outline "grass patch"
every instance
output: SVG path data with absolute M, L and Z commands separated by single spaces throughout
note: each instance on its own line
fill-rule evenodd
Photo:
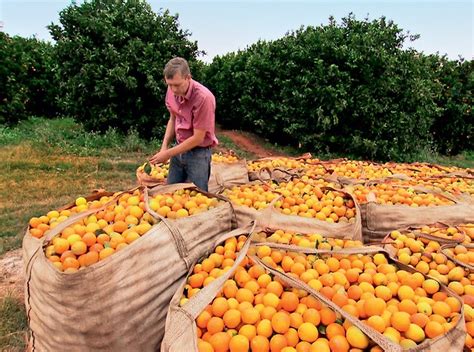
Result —
M 141 140 L 136 132 L 132 131 L 124 136 L 112 129 L 103 135 L 84 131 L 81 125 L 68 118 L 53 120 L 32 118 L 12 128 L 0 127 L 0 203 L 0 254 L 19 247 L 30 217 L 43 215 L 72 201 L 77 197 L 90 194 L 94 189 L 105 189 L 111 191 L 125 190 L 136 186 L 135 169 L 159 148 L 159 144 L 156 140 L 149 142 Z
M 0 315 L 3 319 L 0 319 L 0 350 L 5 351 L 24 351 L 26 346 L 25 340 L 25 336 L 27 329 L 27 322 L 24 304 L 16 298 L 9 296 L 7 296 L 0 300 Z

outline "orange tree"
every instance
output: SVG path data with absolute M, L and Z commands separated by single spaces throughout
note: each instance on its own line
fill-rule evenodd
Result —
M 360 21 L 349 15 L 339 24 L 331 18 L 327 26 L 301 28 L 273 42 L 260 41 L 243 51 L 216 58 L 206 70 L 206 83 L 217 95 L 217 117 L 225 126 L 231 124 L 252 130 L 273 141 L 285 144 L 299 145 L 306 150 L 334 153 L 379 160 L 409 160 L 422 150 L 434 149 L 431 127 L 442 111 L 435 100 L 441 89 L 424 56 L 411 49 L 403 49 L 404 42 L 418 38 L 403 32 L 395 23 L 382 18 L 371 21 L 366 20 Z
M 145 137 L 155 136 L 163 132 L 168 116 L 164 104 L 165 86 L 163 82 L 163 68 L 167 61 L 175 56 L 181 56 L 189 60 L 192 65 L 196 63 L 195 59 L 198 55 L 197 44 L 188 40 L 189 33 L 179 28 L 178 17 L 170 15 L 168 11 L 154 12 L 146 2 L 121 0 L 117 1 L 93 0 L 80 5 L 72 4 L 60 12 L 59 24 L 51 24 L 49 28 L 52 36 L 56 43 L 56 59 L 59 63 L 60 89 L 59 101 L 67 113 L 74 117 L 88 129 L 98 131 L 106 131 L 110 125 L 126 133 L 132 127 Z

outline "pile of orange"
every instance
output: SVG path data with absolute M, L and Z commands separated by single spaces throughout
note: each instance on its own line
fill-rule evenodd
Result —
M 372 193 L 375 195 L 377 203 L 387 205 L 404 205 L 414 207 L 429 206 L 452 205 L 455 203 L 454 202 L 446 198 L 436 194 L 420 192 L 413 189 L 412 188 L 402 187 L 389 183 L 381 183 L 374 185 L 357 185 L 353 186 L 353 193 L 360 203 L 367 203 L 367 194 Z
M 345 193 L 338 191 L 328 190 L 321 186 L 304 182 L 297 179 L 289 182 L 283 182 L 272 187 L 282 195 L 282 199 L 277 201 L 275 204 L 276 209 L 287 215 L 296 215 L 309 218 L 314 218 L 332 223 L 343 222 L 355 222 L 356 211 L 354 201 Z
M 239 159 L 236 155 L 232 154 L 224 153 L 213 153 L 212 156 L 212 162 L 219 163 L 225 163 L 230 164 L 235 163 L 240 160 Z
M 171 219 L 176 219 L 194 215 L 200 213 L 207 211 L 216 207 L 221 203 L 217 198 L 208 196 L 195 190 L 186 189 L 176 191 L 172 194 L 158 194 L 151 198 L 149 204 L 150 208 L 161 216 Z
M 471 326 L 474 319 L 474 273 L 464 267 L 458 265 L 451 260 L 440 249 L 442 244 L 434 239 L 423 238 L 422 234 L 427 234 L 438 237 L 442 240 L 449 239 L 453 241 L 460 241 L 464 239 L 464 242 L 459 243 L 446 251 L 451 257 L 467 264 L 474 265 L 474 250 L 464 245 L 472 243 L 472 236 L 474 233 L 470 225 L 461 225 L 457 227 L 444 227 L 425 226 L 419 229 L 403 231 L 391 231 L 390 238 L 394 241 L 388 245 L 393 247 L 395 251 L 395 255 L 400 262 L 414 267 L 419 271 L 432 277 L 446 285 L 455 293 L 461 297 L 464 303 L 465 318 L 468 329 L 468 335 L 466 339 L 466 345 L 470 348 L 474 347 L 474 332 Z
M 112 199 L 111 197 L 103 197 L 99 200 L 88 202 L 82 197 L 76 199 L 76 205 L 70 209 L 59 212 L 51 211 L 46 216 L 31 218 L 29 231 L 33 236 L 41 238 L 50 230 L 69 217 L 72 213 L 79 213 L 88 209 L 98 209 L 95 213 L 86 217 L 72 225 L 67 227 L 46 246 L 45 254 L 48 259 L 58 270 L 70 273 L 86 267 L 106 258 L 131 244 L 149 231 L 157 221 L 146 209 L 143 192 L 138 189 L 131 193 L 122 193 L 116 201 L 103 209 L 99 209 Z M 150 199 L 150 208 L 161 215 L 170 219 L 175 219 L 194 215 L 218 206 L 220 202 L 217 198 L 207 196 L 194 190 L 187 189 L 165 194 L 158 194 Z

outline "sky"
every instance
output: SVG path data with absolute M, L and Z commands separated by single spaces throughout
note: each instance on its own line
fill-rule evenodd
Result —
M 467 59 L 474 59 L 474 6 L 471 0 L 336 0 L 329 1 L 311 0 L 206 0 L 172 0 L 164 1 L 148 0 L 154 11 L 158 12 L 162 9 L 169 9 L 172 14 L 179 14 L 180 28 L 191 33 L 190 39 L 198 42 L 199 50 L 204 50 L 207 54 L 202 60 L 210 62 L 214 56 L 243 49 L 259 40 L 274 40 L 282 37 L 289 31 L 297 30 L 302 26 L 316 26 L 328 24 L 328 17 L 333 15 L 338 23 L 351 12 L 361 21 L 367 17 L 371 20 L 384 16 L 393 21 L 405 31 L 420 35 L 420 39 L 405 44 L 427 54 L 436 53 L 455 59 L 461 56 Z M 59 12 L 72 2 L 68 0 L 0 0 L 0 20 L 3 24 L 3 31 L 11 35 L 19 35 L 25 37 L 35 36 L 39 39 L 52 40 L 46 26 L 52 22 L 59 23 Z

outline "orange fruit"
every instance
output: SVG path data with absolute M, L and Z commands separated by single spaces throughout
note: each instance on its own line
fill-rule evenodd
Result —
M 231 338 L 229 345 L 230 352 L 247 352 L 249 348 L 249 341 L 247 337 L 242 335 L 236 335 Z
M 282 293 L 280 302 L 282 309 L 288 312 L 294 312 L 296 309 L 299 303 L 299 299 L 297 295 L 295 293 L 291 292 L 284 292 Z
M 271 319 L 272 325 L 273 330 L 277 333 L 281 334 L 285 334 L 287 332 L 290 327 L 290 323 L 291 323 L 289 314 L 288 313 L 283 311 L 279 311 L 273 315 Z
M 358 328 L 355 326 L 351 326 L 347 329 L 346 336 L 347 340 L 351 346 L 355 347 L 356 348 L 363 349 L 367 348 L 369 344 L 369 340 L 367 336 Z
M 235 309 L 230 309 L 225 312 L 223 319 L 225 326 L 232 329 L 237 327 L 240 324 L 241 320 L 241 313 L 239 310 Z
M 425 325 L 424 330 L 425 332 L 427 337 L 430 338 L 434 338 L 440 335 L 444 334 L 444 329 L 442 325 L 438 322 L 434 321 L 430 321 Z
M 337 335 L 329 339 L 329 346 L 332 352 L 345 352 L 349 351 L 350 347 L 349 343 L 345 336 Z
M 229 344 L 231 339 L 231 337 L 228 333 L 224 332 L 219 332 L 215 334 L 214 334 L 210 337 L 208 342 L 213 346 L 214 352 L 227 352 L 229 348 Z
M 411 322 L 410 316 L 411 315 L 406 312 L 394 312 L 391 317 L 390 322 L 391 322 L 391 326 L 395 328 L 397 330 L 403 332 L 407 331 L 409 329 Z
M 250 342 L 250 347 L 252 352 L 268 352 L 270 349 L 270 343 L 267 337 L 259 335 L 253 337 Z
M 311 343 L 315 341 L 318 337 L 318 331 L 315 325 L 311 323 L 307 322 L 304 323 L 299 326 L 298 330 L 298 334 L 299 338 L 303 341 L 306 341 Z
M 274 334 L 270 340 L 270 350 L 273 352 L 279 352 L 284 348 L 288 346 L 288 344 L 285 336 L 284 336 L 280 334 Z

